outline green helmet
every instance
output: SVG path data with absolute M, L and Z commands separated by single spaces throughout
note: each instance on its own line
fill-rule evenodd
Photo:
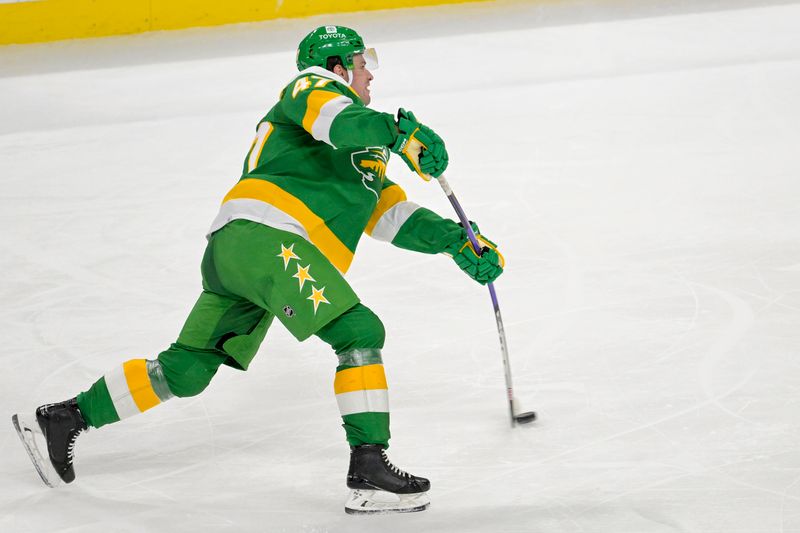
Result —
M 333 26 L 329 25 L 316 28 L 301 41 L 298 47 L 296 60 L 298 69 L 303 70 L 313 66 L 327 68 L 327 60 L 331 57 L 339 57 L 345 69 L 353 69 L 353 56 L 357 54 L 363 54 L 371 59 L 376 59 L 373 49 L 367 50 L 361 37 L 355 30 L 342 26 Z M 373 60 L 373 65 L 368 65 L 369 68 L 375 68 Z

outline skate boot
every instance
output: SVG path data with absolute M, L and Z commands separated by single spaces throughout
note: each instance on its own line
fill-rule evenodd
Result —
M 37 408 L 33 419 L 16 414 L 11 418 L 14 426 L 27 452 L 44 483 L 51 487 L 55 487 L 62 483 L 71 483 L 75 478 L 73 463 L 73 455 L 75 442 L 78 435 L 88 427 L 79 409 L 75 398 L 63 402 L 43 405 Z
M 373 444 L 367 444 L 351 448 L 350 464 L 347 479 L 347 486 L 352 489 L 344 510 L 349 514 L 389 513 L 414 512 L 425 510 L 431 504 L 427 494 L 431 484 L 428 479 L 412 475 L 399 469 L 390 462 L 382 446 Z

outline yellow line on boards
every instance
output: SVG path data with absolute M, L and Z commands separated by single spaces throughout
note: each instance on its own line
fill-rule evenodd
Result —
M 0 0 L 0 44 L 18 44 L 138 33 L 157 30 L 167 30 L 268 20 L 280 18 L 296 18 L 322 14 L 415 7 L 485 1 L 480 0 L 313 0 L 229 0 L 224 2 L 217 0 L 35 0 L 18 1 Z

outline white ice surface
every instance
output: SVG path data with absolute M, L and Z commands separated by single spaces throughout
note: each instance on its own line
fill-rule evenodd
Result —
M 0 532 L 410 532 L 800 532 L 800 5 L 790 2 L 648 2 L 635 3 L 491 4 L 320 18 L 0 49 L 0 287 L 1 383 Z M 198 292 L 205 233 L 225 192 L 236 179 L 256 124 L 293 71 L 293 46 L 309 28 L 331 20 L 354 25 L 379 49 L 382 65 L 372 85 L 375 109 L 410 108 L 445 137 L 452 157 L 448 176 L 468 213 L 505 252 L 509 268 L 497 284 L 509 340 L 517 397 L 541 417 L 536 425 L 511 430 L 506 417 L 500 353 L 488 294 L 443 257 L 414 255 L 365 238 L 348 278 L 361 297 L 384 320 L 394 435 L 390 454 L 399 466 L 432 478 L 431 507 L 426 513 L 362 519 L 343 514 L 347 454 L 331 384 L 336 359 L 318 339 L 299 344 L 276 324 L 247 374 L 223 368 L 205 393 L 85 435 L 77 443 L 77 483 L 52 491 L 40 483 L 7 419 L 14 412 L 70 397 L 126 358 L 153 356 L 173 341 Z M 389 171 L 415 201 L 450 215 L 440 189 L 412 176 L 398 159 Z

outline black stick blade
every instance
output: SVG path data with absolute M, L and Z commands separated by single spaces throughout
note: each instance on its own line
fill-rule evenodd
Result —
M 536 413 L 532 411 L 523 413 L 514 416 L 515 421 L 520 424 L 526 424 L 535 421 L 537 417 Z

